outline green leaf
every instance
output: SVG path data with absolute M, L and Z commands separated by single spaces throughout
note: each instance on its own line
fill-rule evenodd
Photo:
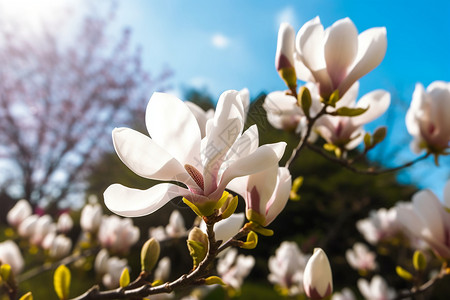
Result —
M 61 265 L 55 270 L 54 277 L 54 289 L 60 300 L 64 300 L 68 299 L 70 289 L 71 275 L 70 271 L 65 265 Z
M 366 149 L 370 149 L 372 146 L 371 140 L 371 136 L 369 132 L 365 133 L 363 141 L 364 141 L 364 144 Z
M 156 239 L 152 238 L 145 242 L 141 250 L 141 270 L 143 271 L 150 272 L 155 266 L 159 258 L 160 254 L 160 245 L 159 243 Z
M 196 268 L 200 263 L 206 257 L 208 248 L 202 243 L 192 240 L 187 240 L 187 244 L 189 251 L 191 258 L 192 256 L 193 262 L 193 267 Z
M 362 114 L 367 111 L 369 107 L 365 108 L 354 108 L 344 107 L 340 107 L 334 112 L 330 113 L 330 115 L 337 116 L 346 116 L 351 117 L 358 116 Z
M 235 211 L 237 207 L 238 203 L 238 198 L 237 196 L 233 196 L 231 200 L 225 203 L 222 207 L 224 209 L 221 215 L 222 219 L 225 219 L 231 216 Z M 225 208 L 223 207 L 226 206 Z
M 396 267 L 396 272 L 398 275 L 399 276 L 404 279 L 410 281 L 413 279 L 413 275 L 411 273 L 399 266 Z
M 1 278 L 5 281 L 8 281 L 10 279 L 11 273 L 11 266 L 8 264 L 2 264 L 0 267 L 0 274 Z
M 33 297 L 31 292 L 29 292 L 25 294 L 18 300 L 33 300 Z
M 333 107 L 335 107 L 337 102 L 338 102 L 340 98 L 339 91 L 340 90 L 335 90 L 330 96 L 328 102 L 329 105 Z
M 119 283 L 121 288 L 123 288 L 129 285 L 130 281 L 130 277 L 129 273 L 128 268 L 124 268 L 121 274 Z
M 416 271 L 422 271 L 426 269 L 427 263 L 425 255 L 420 250 L 416 250 L 414 253 L 413 258 L 413 265 Z
M 387 131 L 387 128 L 383 126 L 384 127 L 381 127 L 377 128 L 373 134 L 373 146 L 381 142 L 385 139 Z
M 306 86 L 302 86 L 299 90 L 297 98 L 298 98 L 298 103 L 299 105 L 302 109 L 305 115 L 309 118 L 310 114 L 309 112 L 312 105 L 312 100 L 311 95 L 309 90 Z
M 219 284 L 223 286 L 227 286 L 226 285 L 220 277 L 216 276 L 211 276 L 205 279 L 205 284 L 208 285 Z

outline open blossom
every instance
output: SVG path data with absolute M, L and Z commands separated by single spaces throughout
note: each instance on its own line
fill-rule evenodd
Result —
M 403 205 L 397 208 L 399 221 L 411 234 L 425 241 L 433 250 L 436 255 L 445 259 L 450 259 L 450 214 L 446 209 L 445 205 L 443 205 L 432 191 L 428 190 L 422 190 L 413 195 L 412 200 L 412 206 L 407 206 Z M 446 185 L 444 196 L 446 205 L 450 203 L 450 196 L 449 192 L 450 180 Z
M 140 233 L 138 228 L 134 226 L 131 220 L 126 218 L 124 219 L 118 217 L 114 215 L 103 217 L 99 230 L 98 234 L 98 238 L 101 245 L 115 253 L 119 253 L 123 254 L 128 252 L 129 248 L 137 242 L 139 238 Z
M 227 251 L 225 255 L 219 258 L 217 265 L 217 271 L 219 275 L 226 284 L 230 286 L 236 290 L 240 289 L 243 283 L 244 279 L 248 276 L 252 269 L 255 263 L 254 257 L 250 255 L 246 256 L 242 254 L 238 255 L 238 249 L 232 248 Z
M 52 219 L 50 215 L 44 215 L 40 217 L 39 217 L 33 227 L 31 236 L 30 237 L 30 242 L 35 245 L 40 245 L 43 241 L 46 235 L 50 233 L 51 232 L 55 232 L 56 230 L 56 224 L 54 224 Z
M 360 243 L 355 243 L 352 249 L 348 249 L 345 254 L 347 261 L 351 267 L 357 270 L 364 271 L 374 271 L 377 267 L 376 258 L 376 254 L 368 249 L 367 245 Z
M 406 115 L 406 124 L 408 131 L 414 138 L 411 144 L 411 149 L 418 154 L 423 149 L 427 149 L 435 153 L 442 153 L 445 149 L 449 148 L 450 138 L 450 82 L 436 81 L 428 86 L 426 91 L 422 84 L 418 83 L 414 91 L 410 107 Z
M 324 251 L 320 248 L 316 248 L 313 254 L 307 263 L 305 268 L 303 280 L 304 289 L 307 296 L 312 299 L 322 299 L 330 295 L 331 295 L 333 289 L 332 274 L 330 264 L 328 259 Z
M 362 278 L 358 280 L 357 284 L 358 288 L 365 299 L 370 300 L 390 300 L 395 298 L 395 292 L 393 289 L 389 288 L 386 282 L 383 278 L 376 274 L 369 283 L 367 280 Z
M 80 224 L 80 225 L 83 230 L 84 231 L 92 233 L 98 232 L 97 231 L 102 221 L 102 217 L 103 213 L 100 204 L 96 203 L 89 203 L 84 206 L 81 213 Z
M 66 233 L 72 229 L 73 225 L 73 221 L 69 214 L 68 213 L 64 213 L 60 215 L 57 222 L 57 230 L 62 233 Z
M 398 221 L 397 214 L 397 210 L 395 207 L 390 209 L 382 208 L 375 210 L 371 211 L 368 218 L 360 220 L 355 224 L 358 230 L 370 244 L 374 245 L 381 241 L 384 241 L 395 236 L 401 230 L 400 225 Z
M 24 260 L 19 248 L 13 241 L 9 240 L 8 240 L 1 243 L 0 244 L 0 262 L 3 264 L 7 264 L 11 266 L 11 269 L 14 274 L 19 274 L 22 270 L 24 266 Z
M 278 286 L 289 295 L 292 296 L 298 295 L 304 293 L 303 284 L 303 275 L 307 260 L 306 255 L 302 253 L 295 242 L 284 241 L 276 251 L 275 256 L 271 256 L 269 259 L 268 265 L 270 272 L 268 279 L 270 282 Z
M 110 289 L 119 287 L 120 277 L 124 269 L 128 267 L 127 265 L 128 263 L 126 259 L 120 259 L 116 256 L 110 257 L 106 249 L 101 249 L 97 255 L 94 264 L 96 273 L 102 277 L 102 282 L 106 287 Z
M 341 290 L 341 292 L 334 293 L 331 299 L 332 300 L 356 300 L 356 298 L 353 292 L 350 288 L 345 288 Z
M 7 216 L 7 220 L 10 225 L 17 228 L 23 220 L 24 220 L 32 214 L 32 210 L 31 206 L 27 200 L 23 199 L 20 199 L 8 213 Z
M 278 162 L 284 153 L 285 143 L 280 143 L 258 146 L 258 135 L 256 125 L 243 132 L 245 112 L 239 91 L 227 91 L 222 94 L 217 105 L 214 118 L 207 123 L 206 136 L 202 139 L 197 121 L 191 111 L 182 101 L 171 95 L 156 93 L 151 97 L 146 110 L 146 124 L 150 137 L 128 128 L 117 128 L 113 130 L 113 140 L 115 149 L 119 157 L 132 171 L 145 178 L 169 181 L 176 181 L 185 185 L 184 187 L 171 183 L 160 183 L 146 190 L 132 189 L 119 184 L 113 184 L 104 192 L 105 204 L 111 211 L 124 216 L 140 216 L 152 213 L 177 196 L 182 196 L 206 215 L 211 214 L 229 182 L 234 178 L 260 172 Z
M 296 41 L 295 65 L 297 76 L 300 80 L 314 82 L 318 85 L 321 96 L 327 99 L 335 90 L 339 90 L 339 95 L 343 96 L 356 81 L 379 65 L 384 58 L 387 46 L 386 31 L 384 27 L 369 29 L 358 35 L 357 29 L 353 23 L 348 17 L 337 21 L 325 31 L 318 16 L 304 24 L 297 34 Z
M 229 187 L 241 195 L 242 195 L 246 203 L 246 213 L 248 220 L 253 221 L 263 226 L 269 225 L 283 209 L 288 201 L 292 183 L 291 175 L 288 169 L 283 167 L 279 167 L 275 165 L 265 170 L 245 177 L 235 178 Z
M 72 241 L 67 237 L 61 234 L 55 236 L 51 242 L 49 249 L 48 247 L 49 252 L 49 256 L 53 258 L 60 258 L 64 257 L 69 254 L 70 251 L 72 247 Z
M 355 117 L 324 115 L 316 122 L 316 131 L 329 143 L 350 150 L 356 148 L 363 140 L 365 133 L 362 126 L 380 117 L 388 108 L 390 104 L 390 94 L 383 90 L 375 90 L 363 96 L 360 100 L 356 102 L 359 87 L 359 83 L 355 83 L 341 99 L 336 105 L 336 109 L 343 107 L 356 108 L 363 108 L 368 110 L 363 113 Z
M 184 221 L 183 217 L 179 211 L 178 210 L 174 210 L 171 214 L 169 220 L 169 222 L 165 229 L 166 232 L 169 237 L 179 237 L 187 234 L 187 232 Z

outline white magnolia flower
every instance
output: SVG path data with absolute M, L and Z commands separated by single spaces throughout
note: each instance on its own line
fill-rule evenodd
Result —
M 395 236 L 396 234 L 400 232 L 400 226 L 398 222 L 397 213 L 397 209 L 395 208 L 385 209 L 387 208 L 381 208 L 375 212 L 375 210 L 371 211 L 368 218 L 360 220 L 355 224 L 358 230 L 370 244 L 374 245 L 381 241 L 384 241 Z
M 352 249 L 348 249 L 345 254 L 347 261 L 351 267 L 357 270 L 366 271 L 374 271 L 377 267 L 376 258 L 376 254 L 368 249 L 367 245 L 360 243 L 355 243 Z
M 114 256 L 114 257 L 109 258 L 107 262 L 107 273 L 103 275 L 102 279 L 102 283 L 109 289 L 111 289 L 119 287 L 120 283 L 120 277 L 124 269 L 129 267 L 127 265 L 128 263 L 126 259 L 119 259 L 119 258 Z
M 366 280 L 362 278 L 357 281 L 358 288 L 365 299 L 370 300 L 387 300 L 394 299 L 396 294 L 394 290 L 388 287 L 388 286 L 384 279 L 378 275 L 375 275 L 372 279 L 370 283 Z
M 356 298 L 352 290 L 348 288 L 345 288 L 341 290 L 341 292 L 334 293 L 331 299 L 332 300 L 356 300 Z
M 436 153 L 441 153 L 449 147 L 450 137 L 450 82 L 436 81 L 428 86 L 425 91 L 422 84 L 418 83 L 415 89 L 409 110 L 406 115 L 406 124 L 408 131 L 414 139 L 410 146 L 414 152 L 418 153 L 424 148 Z
M 168 236 L 174 238 L 183 236 L 187 234 L 187 232 L 184 221 L 183 217 L 179 211 L 178 210 L 174 210 L 171 214 L 169 220 L 169 222 L 165 229 L 166 232 Z
M 36 222 L 38 221 L 39 217 L 38 215 L 30 215 L 21 222 L 18 228 L 18 232 L 20 236 L 24 238 L 28 238 L 31 237 L 34 231 Z
M 223 282 L 230 286 L 236 290 L 240 290 L 244 280 L 250 273 L 255 263 L 254 257 L 250 255 L 246 256 L 241 254 L 239 256 L 237 249 L 232 248 L 227 251 L 225 255 L 220 258 L 217 263 L 217 271 Z
M 20 199 L 8 213 L 7 216 L 7 220 L 10 225 L 16 228 L 20 225 L 20 223 L 32 214 L 32 210 L 31 206 L 27 200 L 23 199 Z
M 289 23 L 283 22 L 280 26 L 278 34 L 277 48 L 275 58 L 275 66 L 277 71 L 287 68 L 294 68 L 294 62 L 295 40 L 295 32 L 293 28 Z
M 11 266 L 11 269 L 13 273 L 17 275 L 21 272 L 24 266 L 24 260 L 21 253 L 19 248 L 13 241 L 9 240 L 0 243 L 0 262 L 3 264 L 7 264 Z
M 103 247 L 107 248 L 113 252 L 123 254 L 127 253 L 130 247 L 138 241 L 140 233 L 139 229 L 133 225 L 131 219 L 126 218 L 122 219 L 114 215 L 110 216 L 104 216 L 98 232 L 98 238 L 100 243 Z
M 308 297 L 312 299 L 322 299 L 332 294 L 333 287 L 332 274 L 330 264 L 328 259 L 324 251 L 320 248 L 316 248 L 313 254 L 307 263 L 305 269 L 303 279 L 303 284 L 305 292 Z
M 167 237 L 166 230 L 164 226 L 156 226 L 158 227 L 153 227 L 149 228 L 149 237 L 152 238 L 152 237 L 159 241 L 165 240 Z
M 388 108 L 390 104 L 390 94 L 383 90 L 375 90 L 363 96 L 360 100 L 356 102 L 359 86 L 358 81 L 347 92 L 336 105 L 336 110 L 342 107 L 357 108 L 361 108 L 368 109 L 363 114 L 353 117 L 324 115 L 316 122 L 315 130 L 329 143 L 350 150 L 358 146 L 363 140 L 365 132 L 362 126 L 380 117 Z
M 244 213 L 234 213 L 229 218 L 221 220 L 214 225 L 215 239 L 217 240 L 221 240 L 225 242 L 237 234 L 244 224 L 245 218 Z M 202 221 L 200 225 L 200 229 L 206 234 L 206 223 Z
M 44 215 L 40 217 L 39 217 L 34 225 L 31 236 L 30 237 L 30 242 L 35 245 L 41 245 L 42 242 L 47 234 L 51 232 L 55 232 L 56 230 L 56 224 L 54 224 L 52 219 L 50 215 Z
M 246 215 L 248 220 L 253 221 L 263 226 L 268 226 L 284 208 L 288 200 L 292 184 L 292 180 L 288 168 L 280 167 L 276 164 L 266 170 L 247 176 L 234 179 L 228 186 L 233 190 L 241 195 L 244 199 L 246 203 Z
M 299 295 L 304 293 L 303 284 L 303 275 L 306 264 L 308 258 L 302 253 L 295 242 L 288 242 L 286 241 L 281 243 L 280 247 L 276 250 L 275 255 L 269 258 L 268 265 L 270 272 L 268 279 L 271 283 L 275 284 L 285 291 L 291 296 Z
M 80 224 L 80 225 L 83 230 L 84 231 L 92 233 L 98 232 L 97 231 L 102 221 L 102 217 L 103 213 L 100 204 L 96 203 L 89 203 L 84 206 L 81 213 Z
M 372 28 L 365 31 L 358 35 L 357 29 L 353 23 L 349 18 L 342 19 L 337 21 L 325 31 L 318 16 L 304 24 L 297 34 L 296 41 L 296 53 L 293 55 L 297 62 L 295 66 L 297 75 L 300 80 L 313 82 L 317 83 L 322 97 L 327 99 L 333 91 L 339 90 L 339 95 L 343 96 L 356 81 L 379 65 L 384 58 L 387 46 L 386 31 L 385 27 L 377 28 Z
M 53 258 L 61 258 L 66 256 L 69 254 L 72 247 L 72 243 L 71 239 L 61 234 L 58 234 L 53 240 L 50 247 L 49 248 L 49 256 Z
M 73 221 L 69 214 L 68 213 L 64 213 L 60 215 L 57 222 L 57 230 L 62 233 L 66 233 L 72 229 L 73 225 Z
M 171 267 L 171 261 L 169 257 L 162 257 L 159 262 L 157 266 L 154 271 L 154 280 L 159 280 L 163 282 L 167 282 L 169 279 Z
M 447 259 L 450 259 L 450 241 L 449 237 L 450 229 L 450 214 L 434 193 L 429 190 L 422 190 L 413 195 L 412 200 L 412 206 L 401 206 L 397 208 L 399 222 L 413 235 L 425 241 L 433 250 L 437 256 Z M 445 197 L 444 203 L 449 203 L 450 194 L 448 193 L 450 180 L 446 185 L 444 197 Z
M 278 162 L 284 153 L 285 143 L 280 143 L 258 146 L 258 135 L 256 125 L 243 132 L 245 112 L 239 91 L 227 91 L 222 94 L 217 105 L 214 118 L 207 123 L 205 137 L 201 139 L 200 129 L 194 115 L 182 101 L 171 95 L 154 93 L 148 104 L 146 114 L 146 125 L 151 138 L 131 129 L 125 128 L 117 128 L 113 130 L 113 141 L 117 154 L 126 165 L 137 174 L 145 178 L 169 181 L 177 181 L 184 184 L 187 188 L 171 183 L 160 183 L 146 190 L 133 189 L 117 184 L 111 185 L 104 193 L 105 203 L 111 211 L 124 216 L 140 216 L 153 213 L 175 197 L 182 196 L 195 205 L 206 215 L 211 214 L 229 182 L 234 178 L 259 172 Z

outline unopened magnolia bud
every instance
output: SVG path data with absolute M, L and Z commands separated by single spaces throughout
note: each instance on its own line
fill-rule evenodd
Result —
M 331 295 L 333 288 L 331 267 L 328 259 L 324 251 L 320 248 L 316 248 L 311 258 L 309 259 L 305 268 L 303 280 L 304 288 L 306 294 L 309 298 L 314 299 L 322 299 Z
M 301 86 L 303 87 L 300 87 L 298 92 L 297 101 L 298 105 L 302 108 L 303 111 L 306 116 L 309 116 L 310 114 L 309 112 L 312 105 L 312 99 L 311 94 L 309 90 L 306 86 Z
M 279 73 L 281 78 L 286 82 L 287 86 L 291 89 L 295 89 L 297 80 L 294 65 L 295 34 L 293 27 L 287 23 L 282 23 L 279 28 L 278 37 L 277 48 L 275 62 L 276 69 Z
M 206 257 L 208 250 L 208 238 L 206 234 L 202 230 L 197 227 L 194 227 L 189 234 L 189 236 L 187 241 L 187 245 L 191 256 L 193 260 L 193 264 L 194 268 L 198 266 L 202 260 Z
M 219 212 L 221 215 L 222 219 L 225 219 L 231 216 L 235 211 L 237 207 L 238 203 L 238 197 L 236 196 L 233 197 L 231 194 L 228 194 L 227 199 L 220 209 Z
M 154 238 L 151 238 L 144 244 L 141 250 L 141 270 L 143 271 L 150 272 L 155 266 L 159 258 L 160 254 L 160 245 L 158 241 Z

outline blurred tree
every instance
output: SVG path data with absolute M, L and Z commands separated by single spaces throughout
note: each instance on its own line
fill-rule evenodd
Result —
M 142 67 L 140 50 L 130 46 L 130 30 L 125 29 L 119 34 L 110 30 L 113 25 L 115 7 L 107 13 L 101 13 L 97 10 L 92 10 L 79 18 L 79 14 L 69 10 L 62 18 L 64 22 L 42 23 L 42 30 L 34 31 L 22 24 L 2 17 L 0 12 L 0 106 L 0 156 L 3 170 L 1 180 L 8 193 L 44 205 L 57 203 L 85 189 L 84 180 L 92 169 L 92 164 L 107 151 L 112 151 L 110 139 L 111 129 L 115 126 L 130 124 L 139 113 L 143 116 L 142 109 L 151 90 L 164 90 L 170 70 L 164 70 L 156 77 L 150 76 L 149 72 Z

